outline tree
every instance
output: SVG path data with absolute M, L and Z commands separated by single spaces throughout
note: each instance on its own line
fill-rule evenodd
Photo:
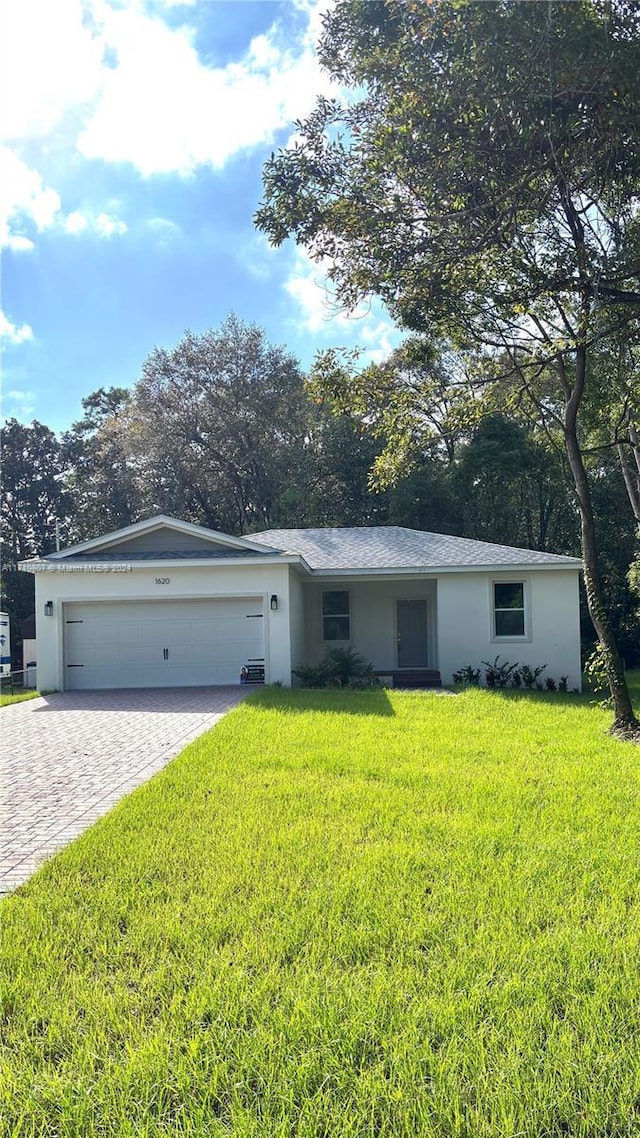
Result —
M 129 446 L 138 463 L 146 501 L 151 508 L 181 515 L 192 521 L 237 534 L 270 525 L 279 489 L 300 474 L 301 457 L 304 450 L 307 399 L 298 362 L 282 348 L 269 345 L 262 330 L 231 315 L 220 328 L 197 335 L 188 331 L 174 350 L 155 348 L 143 366 L 142 375 L 135 388 L 130 413 Z
M 14 626 L 12 630 L 12 647 L 14 662 L 18 663 L 21 640 L 18 623 L 34 612 L 34 577 L 17 571 L 19 561 L 55 550 L 58 538 L 64 540 L 68 531 L 68 517 L 72 502 L 63 486 L 64 465 L 58 440 L 51 429 L 35 420 L 29 426 L 11 418 L 3 427 L 1 455 L 2 489 L 0 512 L 2 610 L 8 612 Z
M 615 450 L 608 448 L 604 453 L 588 457 L 595 459 L 590 472 L 594 510 L 600 537 L 600 560 L 602 571 L 604 597 L 619 647 L 628 667 L 640 665 L 640 606 L 631 586 L 629 572 L 637 545 L 637 529 L 628 501 L 622 474 Z
M 565 475 L 559 455 L 536 440 L 533 430 L 502 414 L 494 414 L 486 417 L 480 422 L 467 444 L 461 447 L 455 472 L 464 523 L 464 535 L 486 541 L 548 551 L 558 548 L 575 551 L 577 543 L 577 518 L 568 494 Z
M 343 418 L 348 413 L 364 436 L 378 440 L 378 451 L 371 465 L 371 483 L 378 488 L 396 487 L 390 501 L 390 517 L 397 522 L 489 541 L 548 550 L 563 544 L 575 549 L 575 512 L 568 501 L 563 464 L 542 430 L 534 432 L 524 416 L 502 414 L 496 401 L 480 395 L 470 401 L 469 388 L 482 361 L 470 355 L 451 351 L 447 344 L 427 344 L 424 339 L 409 338 L 384 361 L 357 371 L 358 352 L 327 351 L 316 357 L 311 387 L 316 396 Z
M 441 458 L 429 457 L 417 465 L 403 478 L 397 481 L 390 490 L 389 513 L 388 523 L 438 533 L 466 536 L 463 515 L 464 511 L 460 496 L 455 467 Z
M 372 483 L 381 488 L 398 481 L 426 456 L 442 456 L 453 462 L 457 440 L 473 418 L 468 404 L 464 356 L 449 351 L 446 343 L 430 344 L 423 338 L 408 339 L 382 363 L 374 363 L 358 371 L 359 350 L 345 352 L 334 349 L 318 354 L 312 372 L 310 388 L 318 402 L 327 402 L 336 414 L 351 416 L 370 436 L 381 441 L 372 472 Z
M 59 442 L 50 428 L 35 420 L 29 426 L 12 419 L 6 423 L 2 433 L 2 500 L 0 515 L 3 566 L 15 570 L 19 561 L 55 550 L 57 535 L 65 537 L 68 525 L 68 513 L 72 502 L 63 485 L 64 463 Z
M 457 346 L 482 347 L 487 357 L 486 385 L 519 379 L 520 400 L 561 434 L 580 512 L 585 583 L 589 608 L 602 648 L 615 711 L 613 730 L 624 735 L 639 732 L 605 605 L 591 492 L 581 446 L 581 407 L 599 381 L 590 364 L 596 347 L 637 329 L 640 310 L 640 219 L 637 208 L 640 167 L 640 10 L 629 0 L 578 0 L 574 3 L 418 3 L 413 0 L 340 0 L 325 19 L 319 58 L 335 78 L 354 92 L 351 101 L 321 100 L 307 121 L 297 124 L 297 144 L 270 159 L 264 170 L 265 198 L 255 220 L 276 245 L 292 234 L 316 259 L 327 258 L 339 298 L 348 306 L 376 293 L 405 328 L 449 336 Z M 622 397 L 612 373 L 607 380 L 614 399 Z
M 331 413 L 325 400 L 319 404 L 311 397 L 307 404 L 307 425 L 304 450 L 297 476 L 280 488 L 274 510 L 273 525 L 285 527 L 334 526 L 363 526 L 384 524 L 388 518 L 388 497 L 385 492 L 370 487 L 369 473 L 381 448 L 379 441 L 351 416 Z
M 134 466 L 128 452 L 129 410 L 131 403 L 131 391 L 120 387 L 100 388 L 82 400 L 84 415 L 62 438 L 62 452 L 68 468 L 67 486 L 73 498 L 74 505 L 70 528 L 73 540 L 80 541 L 130 524 L 140 516 L 142 500 Z

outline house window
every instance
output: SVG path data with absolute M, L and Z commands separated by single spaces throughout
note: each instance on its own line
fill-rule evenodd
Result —
M 322 593 L 322 615 L 323 641 L 350 641 L 350 602 L 349 591 L 327 591 Z
M 494 634 L 496 638 L 502 637 L 515 638 L 525 636 L 525 615 L 524 582 L 495 582 L 493 586 L 494 596 Z

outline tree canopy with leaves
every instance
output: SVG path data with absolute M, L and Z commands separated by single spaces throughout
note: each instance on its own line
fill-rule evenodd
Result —
M 626 734 L 638 730 L 604 603 L 591 494 L 581 446 L 580 410 L 596 389 L 635 418 L 638 376 L 619 368 L 603 379 L 590 364 L 600 345 L 637 336 L 640 307 L 640 10 L 630 0 L 585 0 L 531 3 L 397 0 L 340 0 L 325 18 L 319 50 L 322 64 L 353 96 L 342 101 L 321 99 L 307 120 L 297 124 L 297 143 L 269 160 L 264 171 L 265 197 L 255 221 L 276 245 L 292 235 L 314 258 L 328 260 L 338 296 L 348 307 L 376 293 L 400 323 L 416 332 L 447 336 L 458 348 L 481 347 L 486 355 L 485 385 L 518 384 L 518 398 L 563 437 L 581 519 L 585 583 L 591 615 L 601 643 L 615 709 L 614 729 Z M 622 428 L 617 436 L 627 457 L 632 436 Z
M 294 476 L 305 442 L 307 396 L 299 363 L 285 349 L 269 344 L 263 330 L 232 315 L 218 328 L 196 335 L 188 331 L 178 345 L 170 350 L 156 348 L 146 360 L 129 409 L 129 445 L 145 487 L 144 496 L 148 509 L 180 513 L 190 520 L 236 534 L 271 525 L 279 488 Z
M 99 533 L 124 527 L 136 519 L 140 512 L 142 500 L 140 490 L 136 483 L 136 472 L 128 456 L 128 413 L 131 403 L 131 391 L 125 388 L 113 387 L 108 389 L 100 388 L 81 400 L 84 417 L 73 425 L 62 437 L 62 450 L 68 469 L 66 484 L 73 498 L 74 508 L 71 524 L 71 534 L 74 541 L 86 540 Z
M 68 535 L 68 519 L 72 506 L 72 498 L 65 486 L 65 466 L 59 440 L 49 427 L 35 420 L 28 426 L 12 418 L 4 426 L 2 432 L 1 461 L 2 489 L 0 508 L 0 524 L 1 606 L 16 621 L 22 620 L 33 612 L 34 598 L 34 577 L 18 572 L 18 563 L 23 559 L 55 550 L 58 538 L 65 540 Z M 19 626 L 11 630 L 14 657 L 21 642 Z
M 56 549 L 56 534 L 67 537 L 67 514 L 71 504 L 71 498 L 64 484 L 65 465 L 59 440 L 50 428 L 35 420 L 28 426 L 13 418 L 3 426 L 1 455 L 2 481 L 2 502 L 0 512 L 2 555 L 3 567 L 15 570 L 19 561 Z

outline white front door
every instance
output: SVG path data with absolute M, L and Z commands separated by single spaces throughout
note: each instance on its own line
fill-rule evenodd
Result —
M 428 664 L 427 604 L 425 599 L 397 600 L 397 652 L 398 668 L 426 668 Z
M 241 668 L 247 664 L 265 662 L 264 623 L 262 597 L 206 600 L 133 601 L 66 604 L 64 615 L 64 676 L 66 689 L 88 689 L 239 684 Z

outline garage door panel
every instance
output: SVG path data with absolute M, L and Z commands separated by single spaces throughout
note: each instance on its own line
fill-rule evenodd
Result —
M 130 643 L 119 641 L 114 644 L 105 642 L 97 643 L 73 644 L 72 648 L 67 652 L 67 663 L 77 665 L 106 667 L 119 665 L 123 666 L 128 665 L 143 666 L 162 662 L 162 648 L 142 643 L 140 634 Z M 128 631 L 135 634 L 136 630 L 129 627 Z
M 172 686 L 166 679 L 166 670 L 160 667 L 152 668 L 145 672 L 138 668 L 105 666 L 85 666 L 81 668 L 75 668 L 67 671 L 66 678 L 67 689 L 78 690 L 87 690 L 142 687 L 141 688 Z
M 264 658 L 264 621 L 261 617 L 261 598 L 221 598 L 214 600 L 69 604 L 65 610 L 65 686 L 69 688 L 92 688 L 182 686 L 238 683 L 242 666 L 253 660 Z
M 186 637 L 176 637 L 176 641 L 188 642 L 194 645 L 201 644 L 206 646 L 213 641 L 221 643 L 231 642 L 254 643 L 260 636 L 262 629 L 254 627 L 255 622 L 240 618 L 235 618 L 216 621 L 196 622 L 191 623 Z

